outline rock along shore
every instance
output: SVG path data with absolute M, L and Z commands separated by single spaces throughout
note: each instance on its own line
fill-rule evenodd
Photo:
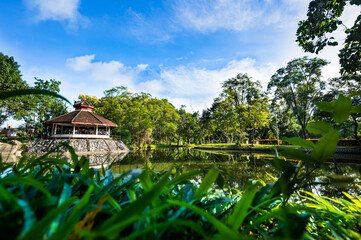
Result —
M 128 152 L 129 150 L 127 146 L 120 140 L 100 139 L 40 139 L 33 141 L 27 145 L 25 152 L 30 154 L 37 153 L 44 153 L 57 146 L 61 143 L 65 142 L 74 148 L 75 152 L 79 154 L 92 154 L 107 153 L 111 153 Z M 62 152 L 68 152 L 64 146 L 59 149 Z

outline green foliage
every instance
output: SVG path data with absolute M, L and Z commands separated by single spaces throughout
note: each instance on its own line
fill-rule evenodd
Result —
M 302 135 L 305 140 L 306 138 L 306 127 L 308 122 L 312 119 L 312 115 L 315 108 L 314 103 L 318 101 L 322 94 L 322 90 L 325 88 L 325 84 L 321 79 L 321 68 L 327 64 L 327 61 L 317 58 L 309 59 L 307 56 L 302 58 L 294 59 L 288 63 L 286 67 L 278 69 L 276 73 L 271 78 L 271 80 L 268 85 L 268 90 L 275 88 L 275 90 L 273 102 L 278 102 L 285 105 L 283 107 L 291 111 L 302 128 Z
M 250 77 L 246 74 L 239 74 L 235 77 L 227 80 L 222 84 L 223 90 L 219 97 L 215 98 L 211 108 L 204 113 L 201 120 L 207 128 L 220 133 L 225 137 L 228 143 L 232 143 L 237 138 L 240 143 L 247 134 L 254 140 L 258 130 L 268 125 L 269 121 L 268 103 L 268 99 L 265 94 L 261 92 L 261 86 L 259 81 L 252 81 Z
M 10 57 L 0 52 L 0 91 L 13 90 L 20 89 L 24 89 L 29 88 L 25 81 L 20 77 L 22 77 L 21 73 L 19 69 L 20 67 L 13 57 Z M 24 107 L 22 100 L 25 98 L 18 95 L 11 98 L 0 99 L 0 126 L 4 122 L 10 117 L 14 116 L 18 113 L 23 111 Z
M 346 5 L 349 4 L 354 8 L 360 6 L 361 2 L 357 0 L 340 0 L 336 1 L 332 0 L 312 0 L 309 4 L 307 19 L 299 22 L 299 27 L 297 31 L 297 41 L 302 48 L 307 52 L 318 53 L 326 46 L 335 46 L 339 44 L 330 34 L 337 30 L 341 24 L 347 36 L 343 44 L 339 54 L 342 74 L 346 73 L 355 74 L 361 70 L 361 62 L 360 53 L 361 49 L 360 45 L 361 33 L 360 35 L 361 25 L 361 15 L 358 15 L 353 26 L 346 26 L 340 19 L 340 18 L 344 11 Z
M 292 164 L 278 157 L 268 161 L 281 173 L 278 180 L 270 184 L 250 180 L 243 190 L 224 188 L 216 184 L 223 173 L 216 167 L 212 167 L 203 177 L 200 170 L 181 174 L 180 168 L 161 173 L 151 170 L 148 165 L 143 169 L 134 169 L 120 175 L 105 169 L 97 170 L 89 167 L 89 161 L 84 157 L 77 156 L 73 148 L 66 144 L 62 144 L 41 157 L 23 157 L 17 164 L 0 161 L 0 230 L 9 232 L 12 239 L 151 239 L 159 238 L 192 239 L 206 238 L 223 239 L 273 238 L 278 239 L 292 239 L 359 238 L 361 198 L 344 193 L 349 200 L 319 197 L 303 190 L 312 183 L 312 171 L 304 168 L 306 162 L 319 165 L 330 157 L 338 140 L 338 131 L 331 125 L 322 122 L 310 124 L 309 130 L 322 134 L 322 138 L 315 144 L 303 139 L 291 138 L 285 140 L 303 147 L 313 148 L 311 155 L 298 150 L 291 150 L 282 152 L 285 157 L 301 160 L 300 164 Z M 70 153 L 71 161 L 67 162 L 56 157 L 52 158 L 50 154 L 58 151 L 65 147 Z M 345 119 L 346 111 L 331 111 L 341 119 Z M 347 101 L 341 97 L 333 105 L 343 104 Z M 299 191 L 304 195 L 296 195 Z
M 126 136 L 133 138 L 131 142 L 138 145 L 150 143 L 151 139 L 154 139 L 161 142 L 172 137 L 177 128 L 175 122 L 180 118 L 174 107 L 165 99 L 160 99 L 152 98 L 150 94 L 145 93 L 135 94 L 128 92 L 125 87 L 117 87 L 104 92 L 105 96 L 96 102 L 94 112 L 99 114 L 116 123 L 119 127 L 118 131 L 128 131 L 131 133 Z

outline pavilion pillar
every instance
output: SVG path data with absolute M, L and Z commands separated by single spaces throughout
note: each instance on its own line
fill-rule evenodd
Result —
M 98 125 L 96 125 L 96 135 L 98 135 Z
M 73 127 L 73 135 L 75 135 L 75 124 Z
M 56 134 L 57 124 L 55 124 L 54 133 L 55 136 Z

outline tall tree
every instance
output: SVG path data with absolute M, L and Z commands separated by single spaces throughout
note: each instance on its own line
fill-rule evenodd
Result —
M 245 129 L 249 129 L 251 133 L 252 140 L 254 140 L 256 131 L 261 127 L 267 125 L 269 121 L 267 117 L 269 114 L 267 108 L 267 104 L 268 100 L 265 95 L 261 90 L 261 85 L 259 81 L 252 81 L 250 77 L 246 74 L 238 74 L 236 77 L 229 79 L 223 83 L 223 90 L 221 94 L 225 101 L 231 104 L 234 111 L 236 115 L 235 121 L 237 126 L 238 133 L 241 138 L 245 135 Z
M 26 114 L 22 114 L 22 117 L 28 125 L 30 125 L 42 131 L 44 127 L 44 123 L 52 118 L 56 117 L 63 114 L 67 113 L 67 108 L 65 103 L 61 100 L 52 96 L 40 95 L 35 95 L 24 102 L 30 106 L 28 111 Z M 61 82 L 53 79 L 47 80 L 40 79 L 35 77 L 34 89 L 48 90 L 59 93 L 60 89 Z
M 21 73 L 19 69 L 20 65 L 15 61 L 13 57 L 10 57 L 0 52 L 0 91 L 18 89 L 28 88 L 26 83 L 21 77 Z M 25 109 L 20 99 L 23 99 L 23 97 L 17 97 L 5 100 L 0 100 L 0 125 L 6 121 L 9 117 L 14 116 L 16 117 L 16 114 L 21 112 Z
M 353 26 L 347 26 L 340 20 L 340 16 L 344 13 L 345 6 L 348 4 L 352 7 L 361 5 L 361 1 L 357 0 L 312 0 L 309 4 L 307 16 L 307 19 L 299 22 L 299 27 L 297 31 L 297 41 L 302 48 L 307 52 L 318 53 L 326 46 L 335 46 L 339 44 L 331 34 L 341 26 L 342 26 L 346 36 L 343 46 L 339 53 L 341 69 L 341 73 L 353 74 L 361 70 L 361 15 L 358 15 L 354 22 Z
M 302 135 L 306 140 L 306 125 L 311 119 L 315 107 L 314 102 L 317 102 L 322 94 L 322 92 L 325 88 L 325 83 L 321 79 L 321 68 L 327 64 L 327 61 L 317 58 L 310 59 L 306 57 L 295 59 L 289 62 L 286 67 L 278 69 L 276 73 L 271 78 L 271 80 L 268 85 L 268 90 L 275 88 L 274 98 L 273 101 L 277 101 L 281 99 L 285 102 L 287 108 L 291 110 L 298 121 L 302 128 Z

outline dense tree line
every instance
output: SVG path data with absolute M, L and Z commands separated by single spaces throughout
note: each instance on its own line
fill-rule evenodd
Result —
M 335 100 L 339 94 L 347 95 L 361 88 L 361 74 L 344 74 L 327 82 L 321 80 L 322 67 L 329 63 L 324 59 L 303 57 L 291 60 L 286 66 L 278 69 L 269 81 L 267 92 L 262 91 L 260 81 L 254 80 L 244 72 L 232 78 L 224 81 L 222 85 L 222 92 L 215 98 L 211 107 L 201 112 L 187 113 L 184 106 L 177 109 L 166 99 L 158 99 L 153 97 L 148 93 L 130 93 L 126 87 L 121 86 L 106 90 L 101 98 L 85 95 L 79 95 L 79 100 L 86 101 L 95 107 L 94 111 L 112 121 L 119 126 L 113 130 L 113 135 L 119 135 L 127 144 L 144 145 L 153 143 L 158 144 L 174 144 L 181 145 L 195 143 L 242 143 L 248 140 L 263 139 L 275 139 L 278 134 L 280 138 L 297 136 L 305 138 L 317 138 L 317 135 L 307 135 L 306 126 L 310 121 L 323 120 L 332 121 L 331 114 L 319 111 L 315 106 L 315 102 Z M 10 117 L 24 120 L 27 126 L 43 131 L 45 121 L 67 112 L 66 105 L 62 101 L 51 96 L 38 95 L 23 97 L 19 99 L 3 101 L 1 106 L 1 124 Z M 12 57 L 0 54 L 0 76 L 1 90 L 28 88 L 51 90 L 59 93 L 61 82 L 53 79 L 45 80 L 35 78 L 34 86 L 30 86 L 22 80 L 18 65 Z M 345 123 L 339 125 L 342 138 L 356 138 L 359 142 L 361 113 L 353 113 Z M 355 105 L 360 104 L 361 100 L 357 97 L 353 99 Z

